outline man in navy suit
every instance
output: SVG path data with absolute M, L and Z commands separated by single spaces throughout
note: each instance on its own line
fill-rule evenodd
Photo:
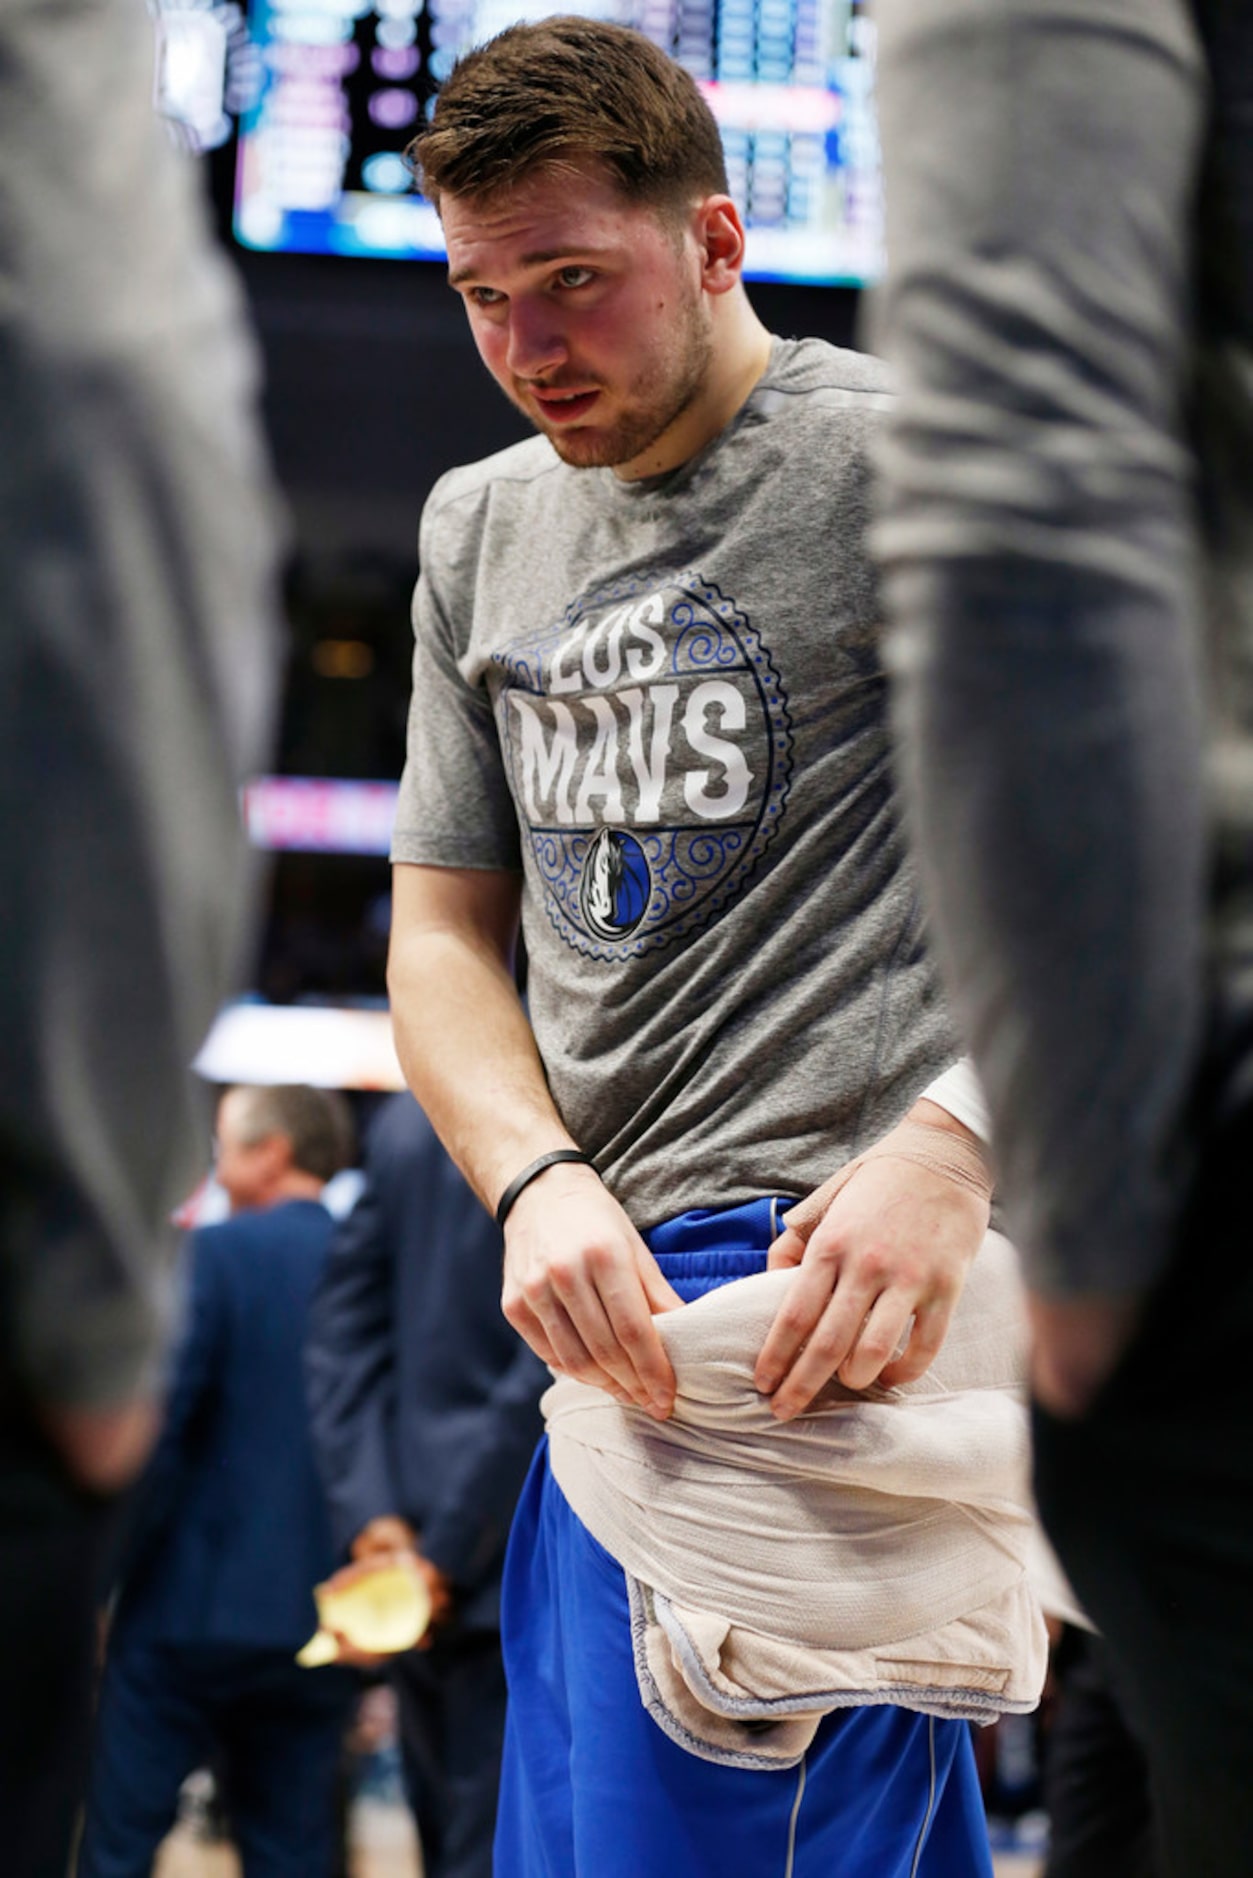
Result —
M 247 1878 L 330 1878 L 336 1852 L 336 1766 L 355 1677 L 343 1668 L 301 1669 L 293 1657 L 317 1625 L 310 1587 L 333 1570 L 336 1556 L 308 1433 L 302 1355 L 310 1300 L 322 1270 L 334 1222 L 319 1200 L 324 1183 L 348 1160 L 352 1128 L 342 1097 L 297 1086 L 232 1089 L 219 1107 L 217 1176 L 231 1199 L 232 1218 L 194 1233 L 190 1243 L 190 1300 L 161 1436 L 143 1485 L 119 1595 L 101 1696 L 79 1878 L 147 1878 L 156 1849 L 174 1819 L 182 1779 L 214 1753 L 226 1772 L 233 1829 Z
M 542 1426 L 537 1404 L 549 1373 L 509 1327 L 499 1309 L 501 1236 L 447 1156 L 417 1103 L 403 1094 L 384 1106 L 369 1137 L 364 1194 L 335 1237 L 312 1313 L 307 1362 L 314 1437 L 338 1542 L 356 1558 L 404 1547 L 416 1556 L 440 1612 L 428 1647 L 391 1660 L 399 1699 L 405 1772 L 422 1844 L 426 1878 L 489 1878 L 506 1697 L 499 1636 L 500 1579 L 510 1519 Z

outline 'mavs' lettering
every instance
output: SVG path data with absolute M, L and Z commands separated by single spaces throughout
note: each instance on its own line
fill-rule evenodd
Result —
M 723 821 L 744 815 L 755 778 L 739 740 L 748 723 L 744 690 L 727 677 L 629 687 L 611 694 L 543 698 L 514 689 L 508 694 L 517 723 L 521 788 L 527 818 L 532 826 L 645 825 L 677 820 Z

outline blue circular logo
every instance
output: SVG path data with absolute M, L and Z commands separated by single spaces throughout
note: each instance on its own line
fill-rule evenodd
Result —
M 651 875 L 642 847 L 632 835 L 616 828 L 602 827 L 590 844 L 584 861 L 579 886 L 579 907 L 588 930 L 602 940 L 618 939 L 633 931 L 646 914 L 651 893 Z

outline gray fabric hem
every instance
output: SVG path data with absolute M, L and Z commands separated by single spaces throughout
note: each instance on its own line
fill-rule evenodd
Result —
M 647 1661 L 647 1634 L 652 1621 L 658 1623 L 682 1660 L 684 1675 L 694 1696 L 716 1716 L 746 1723 L 789 1719 L 819 1710 L 823 1714 L 854 1708 L 891 1706 L 943 1720 L 965 1720 L 986 1727 L 1005 1714 L 1033 1713 L 1037 1703 L 971 1689 L 954 1690 L 914 1684 L 883 1684 L 867 1689 L 813 1690 L 775 1698 L 735 1698 L 715 1689 L 667 1599 L 624 1571 L 629 1598 L 633 1654 L 641 1699 L 647 1712 L 667 1736 L 686 1751 L 713 1763 L 760 1771 L 777 1771 L 800 1765 L 806 1750 L 767 1757 L 750 1749 L 732 1750 L 695 1734 L 677 1718 L 667 1704 Z

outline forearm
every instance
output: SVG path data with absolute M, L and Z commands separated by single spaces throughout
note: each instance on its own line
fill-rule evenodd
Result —
M 410 865 L 395 869 L 393 935 L 389 980 L 399 1052 L 411 1088 L 458 1166 L 485 1205 L 494 1211 L 504 1190 L 529 1163 L 554 1150 L 576 1146 L 553 1105 L 537 1049 L 508 968 L 521 891 L 516 876 Z M 505 1235 L 504 1314 L 544 1363 L 667 1414 L 673 1395 L 673 1374 L 650 1316 L 678 1302 L 632 1224 L 588 1167 L 557 1164 L 523 1189 L 509 1214 Z
M 1184 9 L 1119 0 L 1095 30 L 1071 8 L 1005 8 L 975 0 L 922 9 L 884 0 L 878 78 L 892 259 L 877 334 L 902 386 L 881 453 L 882 489 L 875 545 L 883 571 L 905 785 L 938 955 L 988 1097 L 1002 1193 L 1034 1286 L 1055 1293 L 1134 1291 L 1150 1283 L 1165 1253 L 1177 1185 L 1170 1150 L 1198 1041 L 1203 863 L 1192 492 L 1179 412 L 1187 390 L 1189 224 L 1205 92 Z
M 401 867 L 396 870 L 397 920 L 389 965 L 389 984 L 397 1049 L 409 1086 L 459 1168 L 489 1212 L 494 1209 L 504 1188 L 525 1165 L 552 1149 L 576 1147 L 551 1098 L 536 1044 L 509 967 L 518 893 L 503 875 L 476 880 L 459 870 Z
M 940 570 L 929 585 L 928 625 L 912 606 L 915 642 L 929 641 L 926 660 L 902 673 L 898 705 L 907 740 L 906 770 L 921 863 L 947 978 L 989 1097 L 999 1169 L 1013 1229 L 1036 1287 L 1056 1294 L 1133 1291 L 1151 1282 L 1166 1250 L 1175 1200 L 1171 1148 L 1198 1043 L 1202 835 L 1185 645 L 1171 649 L 1164 621 L 1155 633 L 1151 604 L 1124 601 L 1122 656 L 1107 657 L 1116 619 L 1107 595 L 1098 605 L 1105 651 L 1094 660 L 1082 643 L 1084 624 L 1097 625 L 1076 596 L 1058 620 L 1047 660 L 1022 659 L 1010 603 L 982 630 L 967 604 L 972 572 Z

